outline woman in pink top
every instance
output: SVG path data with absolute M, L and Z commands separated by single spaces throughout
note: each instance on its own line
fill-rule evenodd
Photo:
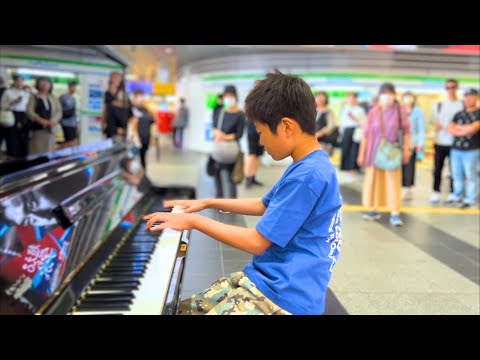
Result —
M 382 134 L 380 124 L 381 112 L 383 112 L 383 120 L 385 137 L 387 141 L 394 142 L 398 142 L 399 138 L 398 136 L 400 126 L 403 133 L 403 164 L 408 163 L 410 154 L 409 152 L 410 144 L 410 125 L 406 109 L 397 102 L 395 96 L 396 95 L 394 86 L 390 83 L 386 83 L 381 86 L 379 93 L 379 101 L 378 105 L 371 109 L 368 115 L 363 131 L 363 137 L 360 145 L 359 154 L 357 160 L 360 167 L 366 166 L 362 198 L 363 205 L 373 210 L 363 215 L 364 220 L 377 220 L 381 217 L 377 210 L 381 207 L 385 207 L 389 208 L 391 212 L 390 223 L 394 226 L 401 226 L 403 223 L 400 217 L 401 197 L 401 167 L 394 170 L 385 170 L 379 169 L 374 166 L 374 158 L 382 138 Z

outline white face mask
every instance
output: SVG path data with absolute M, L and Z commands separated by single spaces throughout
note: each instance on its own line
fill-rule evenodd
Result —
M 384 106 L 388 106 L 392 104 L 393 104 L 394 98 L 391 94 L 381 94 L 379 97 L 379 101 L 380 105 Z
M 224 97 L 223 101 L 226 107 L 229 108 L 235 106 L 236 103 L 236 99 L 233 97 Z
M 142 166 L 138 161 L 132 161 L 130 165 L 130 171 L 132 174 L 136 174 L 141 170 Z
M 410 96 L 405 96 L 403 100 L 404 104 L 407 105 L 411 105 L 413 102 L 413 98 Z

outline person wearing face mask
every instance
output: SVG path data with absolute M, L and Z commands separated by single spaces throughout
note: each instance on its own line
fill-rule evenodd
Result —
M 224 109 L 218 112 L 217 116 L 213 118 L 214 132 L 214 144 L 223 143 L 222 146 L 214 146 L 212 157 L 215 161 L 215 170 L 216 198 L 222 198 L 226 195 L 231 198 L 237 198 L 237 189 L 236 185 L 232 180 L 232 175 L 235 163 L 240 150 L 239 141 L 243 134 L 246 121 L 243 111 L 239 108 L 237 91 L 234 85 L 225 86 L 223 97 Z M 229 187 L 227 193 L 225 186 Z
M 183 136 L 184 128 L 188 125 L 189 117 L 189 110 L 185 104 L 185 99 L 180 97 L 180 106 L 178 110 L 177 115 L 174 121 L 173 126 L 174 127 L 173 138 L 174 144 L 176 148 L 181 149 L 183 146 Z
M 411 140 L 410 159 L 408 163 L 402 167 L 403 200 L 407 201 L 412 199 L 412 188 L 415 182 L 415 168 L 417 157 L 422 158 L 425 141 L 425 117 L 423 111 L 416 104 L 416 97 L 413 93 L 406 91 L 402 97 L 402 102 L 405 106 L 407 110 L 411 126 Z
M 376 153 L 383 137 L 388 141 L 394 143 L 400 140 L 403 146 L 402 153 L 402 164 L 407 164 L 410 158 L 410 123 L 408 119 L 407 110 L 396 101 L 394 84 L 385 83 L 380 87 L 379 96 L 379 105 L 372 108 L 368 115 L 365 123 L 357 161 L 359 166 L 366 167 L 362 197 L 362 202 L 365 207 L 373 210 L 363 215 L 363 220 L 379 220 L 381 217 L 377 210 L 381 207 L 387 207 L 391 210 L 390 222 L 391 226 L 402 226 L 403 222 L 400 216 L 401 198 L 401 167 L 394 170 L 385 170 L 377 168 L 374 164 Z M 402 134 L 401 140 L 398 135 Z

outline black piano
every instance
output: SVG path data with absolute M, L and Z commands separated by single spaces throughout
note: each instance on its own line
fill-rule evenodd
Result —
M 134 182 L 128 172 L 132 155 L 125 144 L 102 143 L 97 145 L 81 146 L 65 150 L 22 163 L 19 170 L 13 172 L 5 171 L 0 180 L 0 314 L 69 314 L 78 315 L 101 314 L 127 315 L 132 314 L 176 314 L 188 245 L 189 233 L 166 229 L 162 233 L 152 234 L 145 229 L 143 214 L 159 211 L 172 211 L 163 207 L 163 200 L 175 198 L 195 198 L 195 189 L 187 186 L 154 187 L 146 176 L 140 176 Z

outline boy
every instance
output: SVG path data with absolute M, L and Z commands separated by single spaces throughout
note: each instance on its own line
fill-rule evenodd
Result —
M 183 229 L 195 229 L 223 243 L 253 254 L 253 259 L 242 271 L 220 279 L 209 288 L 181 302 L 180 314 L 323 314 L 326 290 L 341 247 L 340 230 L 340 210 L 342 202 L 335 170 L 326 153 L 321 148 L 315 137 L 315 101 L 310 88 L 305 81 L 295 76 L 285 75 L 277 71 L 256 84 L 245 100 L 246 116 L 254 121 L 261 143 L 276 161 L 291 156 L 293 161 L 277 184 L 261 199 L 213 199 L 165 201 L 166 208 L 176 205 L 184 207 L 184 214 L 158 213 L 147 215 L 147 228 L 153 232 L 166 228 Z M 262 216 L 255 229 L 250 229 L 224 224 L 194 213 L 207 208 L 211 208 L 246 215 Z M 154 222 L 164 222 L 154 227 Z

